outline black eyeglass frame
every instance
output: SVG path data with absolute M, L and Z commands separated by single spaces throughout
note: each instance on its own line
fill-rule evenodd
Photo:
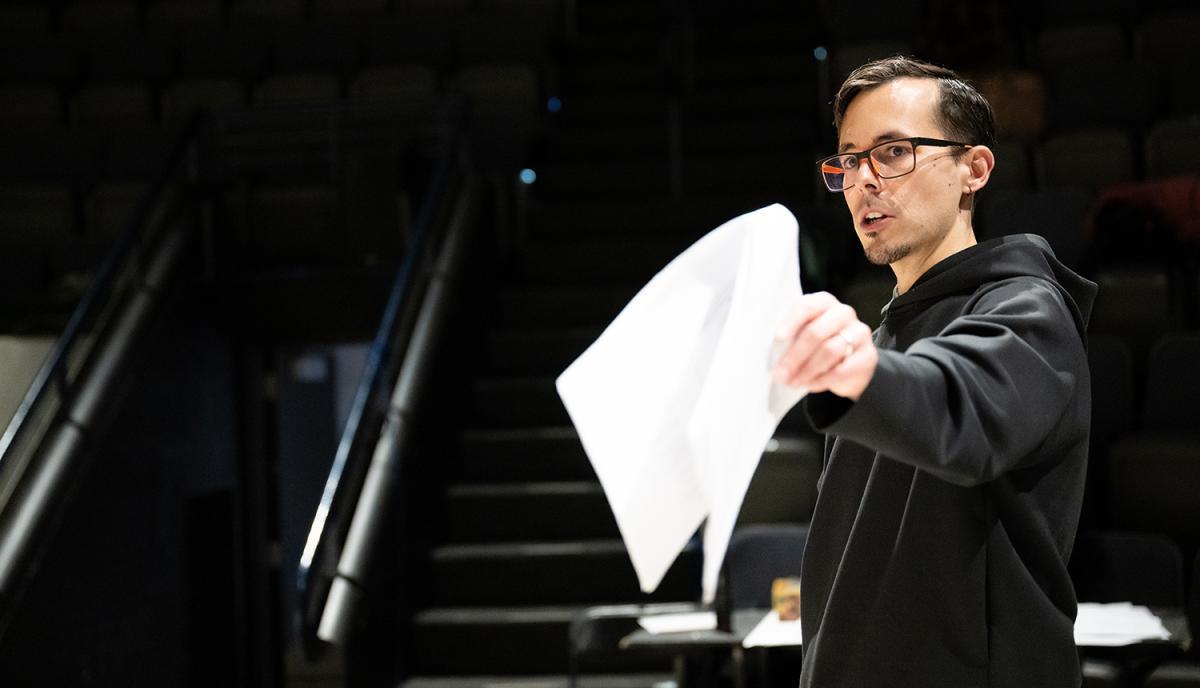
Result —
M 881 142 L 863 151 L 856 152 L 852 151 L 831 155 L 817 161 L 818 171 L 828 190 L 833 193 L 841 193 L 855 185 L 844 186 L 840 189 L 833 189 L 825 173 L 825 166 L 829 161 L 848 156 L 854 156 L 859 163 L 864 159 L 868 160 L 872 173 L 877 177 L 883 179 L 897 178 L 912 173 L 916 168 L 916 148 L 920 146 L 961 147 L 968 150 L 975 145 L 942 139 L 923 137 L 905 137 Z M 912 168 L 899 174 L 885 175 L 880 172 L 871 154 L 877 149 L 899 142 L 910 142 L 913 148 L 913 163 Z M 846 172 L 846 168 L 838 168 L 843 176 Z

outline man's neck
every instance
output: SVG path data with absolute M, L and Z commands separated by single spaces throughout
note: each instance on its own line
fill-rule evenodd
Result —
M 928 250 L 920 253 L 914 252 L 891 265 L 897 280 L 897 293 L 905 294 L 923 274 L 935 265 L 946 258 L 977 243 L 972 226 L 968 223 L 963 226 L 952 228 L 939 243 Z

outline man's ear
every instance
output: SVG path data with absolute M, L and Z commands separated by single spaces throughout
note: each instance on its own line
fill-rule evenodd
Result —
M 969 175 L 965 181 L 964 193 L 973 194 L 977 192 L 985 186 L 996 163 L 994 153 L 989 147 L 982 145 L 976 145 L 966 151 Z

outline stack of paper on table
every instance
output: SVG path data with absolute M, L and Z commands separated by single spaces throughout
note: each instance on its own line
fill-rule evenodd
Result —
M 639 618 L 639 625 L 648 632 L 655 634 L 713 630 L 717 628 L 717 617 L 714 611 L 699 611 L 695 612 L 649 615 Z
M 1169 640 L 1170 635 L 1159 618 L 1144 606 L 1137 606 L 1127 602 L 1109 604 L 1087 603 L 1079 603 L 1074 631 L 1076 644 L 1083 646 L 1117 646 L 1128 645 L 1148 640 Z
M 777 352 L 773 334 L 800 292 L 797 223 L 786 207 L 774 205 L 738 217 L 708 233 L 658 273 L 632 300 L 600 336 L 557 380 L 557 388 L 606 494 L 641 585 L 646 593 L 655 589 L 674 560 L 705 519 L 703 589 L 704 601 L 713 600 L 720 566 L 742 502 L 762 452 L 783 415 L 803 396 L 803 391 L 776 385 L 770 375 Z
M 802 644 L 801 624 L 799 620 L 781 620 L 777 611 L 771 609 L 746 637 L 742 644 L 744 648 L 764 647 L 798 646 Z

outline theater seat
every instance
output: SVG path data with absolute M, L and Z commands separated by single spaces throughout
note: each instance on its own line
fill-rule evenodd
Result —
M 340 88 L 337 77 L 330 73 L 304 73 L 302 74 L 280 74 L 269 77 L 253 89 L 252 100 L 255 104 L 274 105 L 287 105 L 321 103 L 339 100 Z
M 1094 532 L 1079 534 L 1070 563 L 1070 570 L 1080 602 L 1131 602 L 1138 605 L 1176 607 L 1183 605 L 1183 560 L 1178 546 L 1170 538 L 1152 533 L 1118 532 Z M 1147 666 L 1161 660 L 1161 648 L 1152 648 L 1143 653 L 1124 647 L 1128 651 L 1116 656 L 1108 652 L 1088 650 L 1083 659 L 1084 686 L 1091 688 L 1123 688 L 1132 685 L 1137 676 L 1144 675 Z
M 88 85 L 79 91 L 72 104 L 72 124 L 79 129 L 102 132 L 121 131 L 149 128 L 154 125 L 154 112 L 153 97 L 148 86 L 138 83 L 125 82 Z
M 1153 342 L 1170 330 L 1173 324 L 1170 280 L 1162 266 L 1142 266 L 1103 270 L 1094 277 L 1099 289 L 1089 325 L 1089 332 L 1116 335 L 1130 346 L 1135 362 L 1135 377 L 1144 368 L 1136 362 L 1145 361 Z
M 1148 133 L 1145 142 L 1145 165 L 1147 178 L 1162 178 L 1183 175 L 1195 175 L 1197 169 L 1196 160 L 1200 153 L 1200 122 L 1195 118 L 1180 118 L 1156 123 Z
M 235 108 L 244 105 L 246 99 L 245 90 L 240 81 L 226 78 L 184 79 L 173 83 L 164 89 L 161 99 L 161 111 L 164 127 L 181 125 L 193 113 L 201 108 L 214 109 Z
M 421 102 L 433 98 L 437 91 L 437 76 L 434 69 L 425 65 L 412 64 L 408 65 L 377 66 L 364 69 L 349 83 L 349 98 L 362 100 L 381 101 Z
M 808 535 L 808 526 L 804 524 L 761 524 L 738 528 L 731 538 L 723 569 L 726 591 L 731 609 L 771 608 L 771 582 L 780 577 L 800 577 L 803 557 Z
M 60 97 L 57 89 L 51 86 L 0 86 L 0 126 L 5 132 L 26 131 L 50 131 L 60 129 L 62 125 L 62 109 Z
M 1154 533 L 1119 531 L 1080 533 L 1071 557 L 1070 568 L 1078 599 L 1082 602 L 1128 602 L 1149 606 L 1182 607 L 1184 600 L 1183 559 L 1177 544 L 1166 536 Z
M 160 0 L 147 7 L 145 21 L 147 33 L 153 36 L 170 39 L 183 35 L 218 31 L 222 20 L 222 0 Z
M 1042 187 L 1048 189 L 1072 187 L 1081 187 L 1093 193 L 1113 184 L 1130 180 L 1134 177 L 1134 147 L 1129 135 L 1120 129 L 1100 128 L 1063 133 L 1050 138 L 1039 148 L 1038 165 Z
M 1197 645 L 1200 629 L 1200 552 L 1197 553 L 1193 562 L 1187 610 L 1189 620 L 1191 624 L 1192 644 L 1188 661 L 1175 661 L 1165 663 L 1152 671 L 1145 684 L 1145 688 L 1200 688 L 1200 649 Z

